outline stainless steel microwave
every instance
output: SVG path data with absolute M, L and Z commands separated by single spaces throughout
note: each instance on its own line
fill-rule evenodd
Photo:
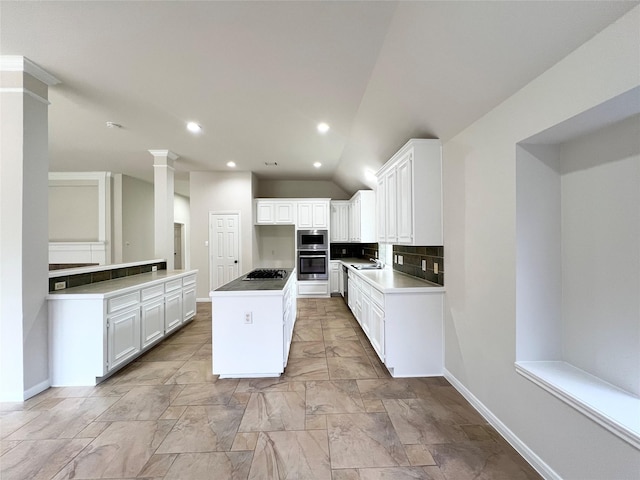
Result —
M 297 230 L 297 237 L 296 246 L 297 250 L 329 250 L 329 241 L 328 230 Z

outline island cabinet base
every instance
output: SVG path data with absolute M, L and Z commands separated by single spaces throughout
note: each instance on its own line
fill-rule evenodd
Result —
M 283 372 L 287 361 L 292 332 L 295 320 L 295 279 L 293 274 L 283 290 L 256 290 L 239 292 L 211 291 L 212 305 L 212 363 L 213 373 L 225 378 L 279 377 Z

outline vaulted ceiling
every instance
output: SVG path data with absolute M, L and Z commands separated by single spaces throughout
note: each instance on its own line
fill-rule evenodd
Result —
M 453 1 L 393 2 L 378 1 L 218 2 L 101 2 L 0 2 L 0 54 L 25 56 L 62 81 L 50 89 L 50 171 L 113 171 L 151 181 L 153 176 L 151 149 L 169 149 L 177 154 L 176 174 L 183 192 L 190 171 L 228 170 L 227 161 L 235 161 L 237 170 L 254 171 L 260 178 L 333 180 L 348 192 L 368 186 L 364 169 L 377 170 L 408 138 L 451 138 L 640 2 L 639 1 Z M 203 131 L 195 136 L 184 128 L 189 119 L 201 124 Z M 323 120 L 332 127 L 324 136 L 318 133 L 315 126 Z M 118 123 L 123 128 L 106 128 L 107 121 Z

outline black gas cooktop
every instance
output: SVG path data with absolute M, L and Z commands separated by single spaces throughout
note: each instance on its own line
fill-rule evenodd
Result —
M 287 274 L 287 270 L 277 269 L 256 269 L 246 275 L 243 280 L 278 280 L 286 278 Z

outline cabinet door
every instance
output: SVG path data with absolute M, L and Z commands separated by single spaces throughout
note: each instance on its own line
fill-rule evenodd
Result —
M 401 159 L 396 169 L 397 175 L 397 217 L 396 221 L 397 225 L 397 241 L 400 243 L 412 243 L 413 239 L 413 194 L 412 190 L 413 176 L 412 164 L 413 158 L 413 151 L 411 150 Z
M 329 219 L 328 202 L 314 202 L 312 205 L 312 228 L 325 229 L 329 228 Z
M 359 197 L 356 197 L 351 203 L 351 211 L 350 234 L 350 238 L 352 242 L 360 242 L 361 238 L 361 201 Z
M 183 297 L 182 301 L 183 305 L 183 321 L 186 321 L 192 318 L 196 313 L 196 290 L 195 285 L 183 289 Z
M 338 203 L 330 202 L 330 242 L 337 242 L 342 241 L 341 236 L 342 232 L 341 227 L 341 220 L 342 204 Z
M 396 170 L 394 169 L 387 174 L 385 185 L 386 191 L 385 214 L 386 236 L 386 243 L 397 243 L 397 217 L 396 219 L 397 211 L 396 212 L 397 204 L 397 180 Z
M 275 224 L 275 203 L 272 201 L 256 200 L 255 205 L 256 218 L 254 224 Z
M 165 310 L 164 297 L 150 302 L 143 303 L 141 307 L 141 322 L 142 348 L 145 348 L 164 336 L 165 324 Z
M 295 225 L 295 219 L 294 202 L 285 202 L 279 201 L 274 203 L 275 216 L 274 220 L 276 224 L 284 224 Z
M 371 306 L 369 320 L 370 329 L 369 334 L 369 338 L 374 349 L 379 356 L 380 360 L 384 362 L 385 355 L 384 348 L 384 335 L 385 331 L 384 316 L 384 312 L 376 305 L 372 303 Z
M 367 337 L 371 338 L 371 301 L 369 297 L 362 293 L 361 294 L 361 319 L 360 324 Z
M 110 371 L 118 366 L 138 354 L 141 350 L 140 308 L 135 306 L 135 308 L 109 317 L 107 321 L 108 351 L 108 370 Z
M 309 229 L 313 228 L 313 212 L 312 203 L 308 202 L 299 202 L 297 208 L 297 215 L 296 224 L 298 229 Z
M 342 273 L 340 267 L 340 262 L 330 262 L 330 293 L 338 293 L 340 290 L 339 283 L 340 277 Z
M 178 290 L 178 292 L 167 295 L 165 299 L 165 333 L 168 333 L 178 327 L 183 322 L 182 307 L 182 292 Z
M 386 208 L 387 210 L 386 201 L 386 175 L 381 175 L 377 182 L 376 199 L 376 214 L 377 240 L 381 243 L 386 243 L 386 215 L 387 217 Z

